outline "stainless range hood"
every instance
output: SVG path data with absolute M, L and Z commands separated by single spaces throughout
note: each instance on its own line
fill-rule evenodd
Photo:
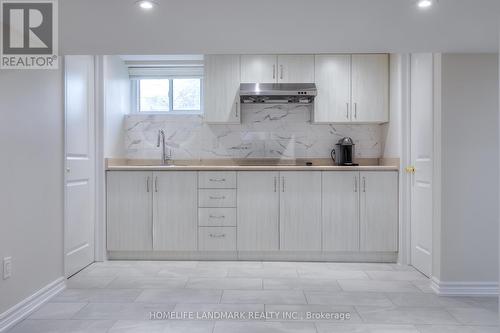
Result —
M 240 97 L 241 103 L 277 103 L 281 104 L 286 103 L 290 103 L 309 104 L 313 102 L 317 92 L 316 85 L 313 83 L 280 83 L 276 84 L 270 83 L 242 83 L 240 86 Z

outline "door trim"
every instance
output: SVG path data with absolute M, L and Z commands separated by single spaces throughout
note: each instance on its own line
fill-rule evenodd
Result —
M 411 265 L 411 179 L 404 171 L 404 167 L 411 165 L 411 122 L 410 118 L 411 88 L 410 82 L 411 78 L 411 54 L 404 56 L 403 67 L 403 93 L 402 122 L 403 134 L 402 155 L 400 171 L 401 173 L 401 211 L 400 252 L 398 263 L 405 265 Z M 442 133 L 441 118 L 441 54 L 436 52 L 433 56 L 433 156 L 433 203 L 432 214 L 433 218 L 432 225 L 432 262 L 431 279 L 439 282 L 440 272 L 441 232 L 441 137 Z

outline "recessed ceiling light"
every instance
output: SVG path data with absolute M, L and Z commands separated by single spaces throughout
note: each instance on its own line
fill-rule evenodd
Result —
M 417 2 L 417 6 L 422 9 L 425 9 L 431 7 L 433 5 L 433 1 L 431 0 L 418 0 Z
M 154 8 L 156 4 L 155 2 L 147 0 L 140 0 L 142 1 L 138 1 L 137 4 L 140 8 L 146 10 L 150 10 Z

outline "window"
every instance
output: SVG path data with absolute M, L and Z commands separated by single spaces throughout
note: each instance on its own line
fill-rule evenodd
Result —
M 177 112 L 184 113 L 201 113 L 202 80 L 201 77 L 187 78 L 182 77 L 178 78 L 149 78 L 139 79 L 135 82 L 137 97 L 137 112 L 165 112 L 173 113 Z

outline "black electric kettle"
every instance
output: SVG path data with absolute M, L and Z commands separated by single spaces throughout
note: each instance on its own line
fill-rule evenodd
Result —
M 331 152 L 331 156 L 334 164 L 342 166 L 354 166 L 359 165 L 354 163 L 354 159 L 355 145 L 353 141 L 350 137 L 345 137 L 340 139 Z

